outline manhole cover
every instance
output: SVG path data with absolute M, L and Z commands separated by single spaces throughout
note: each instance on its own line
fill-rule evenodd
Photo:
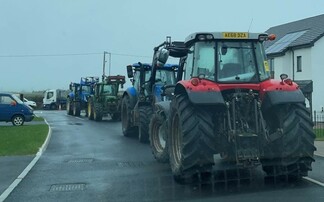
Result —
M 132 168 L 143 167 L 144 165 L 144 163 L 139 161 L 135 162 L 119 162 L 116 164 L 120 167 L 128 167 Z
M 94 159 L 90 158 L 82 158 L 78 159 L 73 159 L 66 161 L 69 163 L 89 163 L 93 162 Z
M 73 183 L 69 184 L 57 184 L 51 185 L 50 190 L 51 191 L 63 191 L 61 192 L 68 191 L 82 191 L 86 189 L 86 184 L 84 183 Z

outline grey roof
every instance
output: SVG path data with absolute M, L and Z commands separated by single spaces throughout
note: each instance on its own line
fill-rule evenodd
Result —
M 297 21 L 292 22 L 278 26 L 272 27 L 265 32 L 271 34 L 276 34 L 276 40 L 272 41 L 268 41 L 264 43 L 265 48 L 268 55 L 282 55 L 290 48 L 296 48 L 309 47 L 313 46 L 315 42 L 321 38 L 324 34 L 324 14 L 316 16 Z M 284 44 L 280 43 L 284 41 Z

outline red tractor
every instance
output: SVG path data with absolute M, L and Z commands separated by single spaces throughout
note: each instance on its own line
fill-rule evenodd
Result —
M 174 178 L 181 181 L 190 179 L 198 173 L 210 173 L 214 164 L 214 155 L 218 154 L 225 162 L 233 162 L 236 168 L 253 168 L 261 165 L 268 176 L 288 176 L 298 179 L 307 175 L 313 161 L 313 154 L 316 149 L 314 145 L 315 135 L 313 131 L 310 113 L 305 105 L 305 98 L 298 86 L 285 74 L 281 74 L 281 80 L 273 80 L 270 76 L 270 71 L 263 45 L 265 40 L 273 40 L 276 36 L 263 33 L 224 32 L 213 32 L 211 33 L 195 33 L 188 36 L 184 42 L 186 49 L 182 48 L 178 76 L 183 76 L 175 86 L 172 100 L 167 103 L 155 103 L 160 114 L 159 122 L 151 118 L 150 139 L 158 145 L 165 145 L 161 147 L 153 147 L 153 153 L 158 160 L 163 156 L 162 161 L 166 161 L 166 153 L 168 154 L 169 160 Z M 172 53 L 172 49 L 166 49 L 157 54 L 157 61 L 164 64 L 168 55 Z

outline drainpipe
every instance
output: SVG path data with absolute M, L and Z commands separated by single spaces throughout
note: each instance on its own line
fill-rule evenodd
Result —
M 295 68 L 294 55 L 294 51 L 295 50 L 291 49 L 292 53 L 292 79 L 294 82 L 295 72 Z

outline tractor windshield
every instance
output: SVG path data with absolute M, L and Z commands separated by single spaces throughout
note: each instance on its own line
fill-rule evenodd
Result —
M 108 84 L 104 85 L 103 86 L 103 90 L 102 92 L 103 94 L 114 95 L 116 94 L 116 85 L 110 85 L 112 84 L 106 85 Z
M 161 82 L 166 85 L 174 84 L 176 83 L 175 72 L 170 70 L 157 70 L 156 75 L 156 82 Z
M 243 41 L 237 42 L 229 41 L 224 42 L 219 42 L 217 46 L 217 52 L 218 60 L 217 69 L 218 73 L 217 76 L 217 80 L 221 82 L 233 82 L 237 83 L 244 82 L 255 82 L 262 81 L 270 77 L 270 72 L 265 55 L 263 51 L 262 44 L 259 42 Z
M 211 41 L 196 42 L 194 50 L 192 76 L 195 77 L 199 76 L 203 78 L 220 82 L 238 83 L 247 82 L 258 82 L 270 78 L 270 71 L 261 42 L 255 41 L 223 41 L 219 42 Z
M 82 86 L 82 92 L 89 93 L 91 92 L 91 87 L 89 86 Z

